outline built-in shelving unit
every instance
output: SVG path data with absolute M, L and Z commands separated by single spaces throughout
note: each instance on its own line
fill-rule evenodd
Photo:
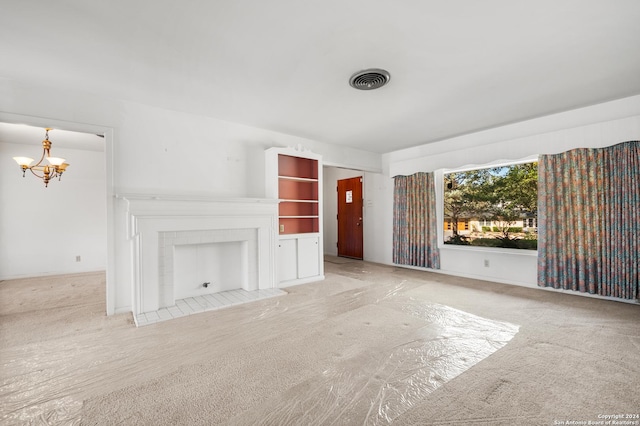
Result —
M 266 197 L 279 199 L 278 230 L 279 238 L 278 261 L 279 265 L 278 272 L 280 285 L 291 285 L 323 279 L 323 255 L 321 235 L 322 222 L 321 218 L 322 170 L 321 157 L 315 154 L 290 148 L 271 148 L 266 151 Z

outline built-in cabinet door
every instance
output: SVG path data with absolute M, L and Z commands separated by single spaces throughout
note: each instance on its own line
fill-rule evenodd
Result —
M 298 239 L 297 253 L 298 265 L 298 278 L 305 278 L 319 275 L 319 266 L 318 262 L 319 256 L 319 241 L 318 237 L 310 237 L 308 238 L 304 237 Z
M 279 282 L 294 280 L 297 278 L 297 245 L 295 239 L 284 239 L 279 241 L 278 258 L 279 262 L 278 269 Z

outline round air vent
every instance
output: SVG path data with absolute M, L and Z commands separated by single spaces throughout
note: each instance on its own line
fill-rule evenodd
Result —
M 355 73 L 349 80 L 350 85 L 355 88 L 361 90 L 371 90 L 379 88 L 388 83 L 390 79 L 390 75 L 387 71 L 380 69 L 369 69 Z

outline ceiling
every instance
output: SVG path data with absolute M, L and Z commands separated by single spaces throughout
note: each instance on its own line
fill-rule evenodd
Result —
M 49 133 L 49 139 L 51 142 L 51 147 L 52 155 L 55 155 L 55 149 L 60 148 L 77 149 L 93 151 L 104 151 L 104 139 L 97 135 L 90 134 L 59 129 L 52 129 Z M 42 142 L 45 138 L 45 129 L 43 128 L 20 124 L 16 124 L 0 122 L 0 142 L 18 144 L 42 146 Z M 29 151 L 25 150 L 23 155 L 28 156 L 40 155 L 41 151 L 29 149 Z
M 0 17 L 0 77 L 89 92 L 112 99 L 122 99 L 232 121 L 284 133 L 380 153 L 425 144 L 458 135 L 624 97 L 640 94 L 640 0 L 491 0 L 479 1 L 405 0 L 397 2 L 374 0 L 269 0 L 193 0 L 181 2 L 170 0 L 115 0 L 105 1 L 67 0 L 4 0 Z M 391 83 L 375 91 L 357 91 L 347 84 L 353 73 L 368 68 L 383 68 L 391 73 Z

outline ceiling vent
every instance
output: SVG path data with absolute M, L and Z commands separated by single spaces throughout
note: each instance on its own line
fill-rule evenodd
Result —
M 387 84 L 390 79 L 390 75 L 387 71 L 380 69 L 370 69 L 366 70 L 360 71 L 351 76 L 349 81 L 350 85 L 355 88 L 361 90 L 372 90 L 377 89 Z

